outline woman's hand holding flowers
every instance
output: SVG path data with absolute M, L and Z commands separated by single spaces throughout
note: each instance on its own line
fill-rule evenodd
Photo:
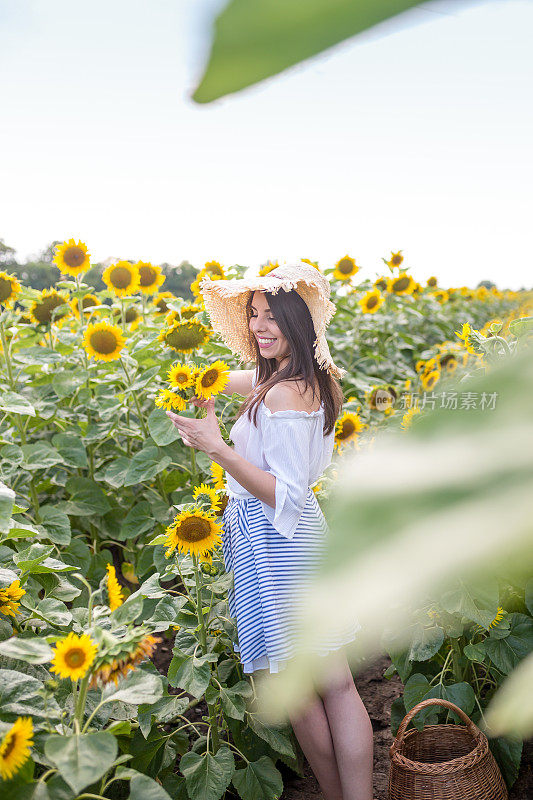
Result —
M 188 417 L 176 414 L 168 409 L 166 413 L 180 433 L 184 444 L 204 452 L 213 460 L 219 455 L 222 449 L 227 446 L 221 434 L 218 420 L 215 414 L 215 403 L 214 398 L 205 399 L 195 395 L 192 399 L 194 405 L 205 408 L 207 412 L 207 416 L 201 419 Z

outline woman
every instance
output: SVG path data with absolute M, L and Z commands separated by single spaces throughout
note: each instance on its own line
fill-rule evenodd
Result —
M 233 370 L 224 393 L 247 395 L 231 432 L 234 449 L 223 441 L 214 411 L 214 399 L 194 401 L 208 410 L 205 419 L 194 419 L 167 412 L 187 445 L 201 450 L 226 470 L 229 500 L 223 516 L 223 552 L 226 569 L 234 572 L 234 587 L 229 593 L 230 614 L 237 619 L 238 645 L 233 645 L 247 674 L 264 668 L 277 673 L 291 655 L 297 622 L 293 612 L 296 596 L 312 580 L 324 543 L 327 525 L 311 487 L 332 458 L 335 423 L 342 405 L 342 391 L 336 378 L 345 373 L 331 359 L 324 331 L 335 310 L 327 279 L 310 265 L 282 265 L 263 277 L 228 281 L 204 279 L 200 286 L 213 328 L 243 360 L 256 362 L 256 370 Z M 345 654 L 341 655 L 326 687 L 317 692 L 303 712 L 290 716 L 291 725 L 327 800 L 372 800 L 372 726 L 356 688 Z M 324 643 L 323 654 L 335 650 L 355 637 L 357 627 Z

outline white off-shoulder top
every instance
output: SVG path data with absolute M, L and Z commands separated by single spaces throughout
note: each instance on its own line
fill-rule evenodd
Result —
M 334 444 L 334 430 L 324 437 L 324 406 L 310 413 L 300 410 L 284 410 L 272 412 L 261 402 L 258 410 L 256 427 L 246 413 L 236 421 L 229 435 L 235 446 L 235 451 L 256 466 L 276 476 L 275 493 L 275 508 L 261 501 L 263 512 L 270 523 L 285 538 L 292 538 L 306 504 L 310 485 L 316 481 L 331 462 Z M 244 499 L 254 497 L 227 472 L 228 494 L 230 498 Z M 251 385 L 255 386 L 256 374 Z

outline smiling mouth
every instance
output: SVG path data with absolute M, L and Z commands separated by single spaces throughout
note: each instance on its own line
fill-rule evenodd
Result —
M 261 337 L 256 336 L 257 341 L 260 345 L 267 346 L 271 344 L 277 340 L 275 338 L 271 338 Z

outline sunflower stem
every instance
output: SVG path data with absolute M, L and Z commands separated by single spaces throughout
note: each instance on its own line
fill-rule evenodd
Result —
M 80 317 L 80 328 L 83 336 L 85 324 L 82 298 L 79 295 L 77 299 L 78 305 L 78 310 Z M 76 274 L 75 278 L 77 289 L 77 291 L 80 291 L 80 276 Z
M 80 685 L 78 697 L 75 710 L 75 722 L 81 730 L 85 709 L 87 692 L 90 675 L 89 670 L 83 678 Z
M 143 324 L 147 323 L 146 322 L 145 315 L 145 296 L 144 292 L 141 292 L 142 315 Z
M 32 475 L 29 482 L 35 517 L 35 521 L 39 524 L 41 523 L 41 518 L 39 512 L 39 503 L 38 496 L 34 481 L 33 475 Z M 19 434 L 22 445 L 26 445 L 26 436 L 24 426 L 19 414 L 13 414 L 14 418 L 19 431 Z
M 9 383 L 12 389 L 15 390 L 15 382 L 13 376 L 10 357 L 8 347 L 7 338 L 5 334 L 4 323 L 1 314 L 0 317 L 0 333 L 5 362 L 6 362 L 6 368 L 8 376 Z
M 196 591 L 196 604 L 200 641 L 203 655 L 207 655 L 207 640 L 205 626 L 205 622 L 203 617 L 202 598 L 201 586 L 198 565 L 198 558 L 195 552 L 192 555 L 195 575 Z M 213 744 L 213 749 L 215 755 L 220 747 L 218 725 L 214 705 L 206 701 L 209 716 L 210 728 Z M 210 669 L 212 672 L 212 664 L 210 664 Z
M 121 314 L 122 328 L 123 334 L 126 334 L 125 312 L 125 310 L 124 301 L 121 296 L 120 300 L 121 306 Z

